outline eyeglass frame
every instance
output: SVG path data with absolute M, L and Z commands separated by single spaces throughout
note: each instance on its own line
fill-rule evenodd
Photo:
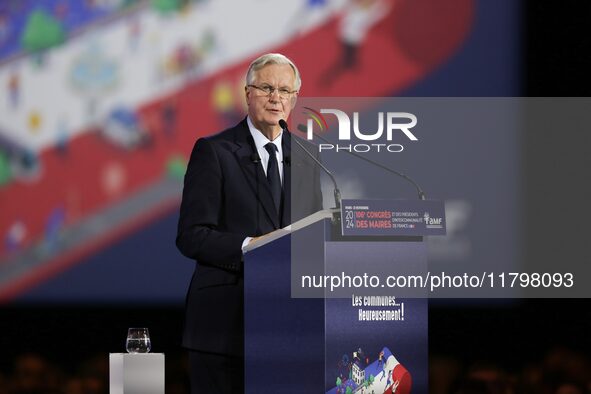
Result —
M 282 88 L 276 88 L 270 85 L 264 85 L 265 87 L 252 84 L 248 84 L 245 86 L 250 87 L 252 87 L 264 93 L 267 97 L 271 97 L 277 90 L 277 92 L 281 100 L 287 100 L 294 96 L 293 95 L 298 93 L 298 90 L 289 91 L 289 90 Z M 286 94 L 288 96 L 285 96 L 285 97 L 281 94 Z M 281 90 L 285 91 L 282 93 Z M 269 90 L 268 92 L 265 90 Z M 260 97 L 264 97 L 266 96 L 262 96 Z

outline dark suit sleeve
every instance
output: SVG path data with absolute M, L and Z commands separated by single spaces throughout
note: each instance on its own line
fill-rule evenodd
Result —
M 305 212 L 305 217 L 323 209 L 323 197 L 321 189 L 321 174 L 323 171 L 318 164 L 314 162 L 308 155 L 308 154 L 302 151 L 301 153 L 302 157 L 302 161 L 307 163 L 312 170 L 311 177 L 312 175 L 312 183 L 310 184 L 311 190 L 306 191 L 306 195 L 310 195 L 310 208 L 308 212 Z M 294 138 L 298 138 L 299 142 L 304 146 L 306 150 L 314 156 L 318 161 L 322 163 L 322 158 L 317 147 L 309 142 L 294 135 Z
M 320 166 L 315 165 L 313 185 L 313 213 L 319 211 L 323 209 L 323 197 L 321 189 L 320 176 Z M 318 151 L 315 155 L 318 160 L 322 162 L 322 159 Z
M 220 216 L 223 210 L 224 199 L 223 192 L 224 181 L 219 159 L 214 147 L 210 141 L 204 138 L 197 141 L 193 149 L 185 177 L 176 244 L 183 255 L 196 260 L 200 263 L 211 265 L 230 270 L 240 270 L 242 255 L 241 247 L 246 235 L 227 232 L 220 228 Z

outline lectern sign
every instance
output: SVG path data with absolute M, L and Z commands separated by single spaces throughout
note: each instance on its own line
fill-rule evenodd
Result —
M 413 236 L 436 235 L 445 235 L 445 214 L 443 202 L 435 200 L 397 200 L 351 199 L 342 201 L 341 209 L 342 219 L 342 235 L 347 236 Z

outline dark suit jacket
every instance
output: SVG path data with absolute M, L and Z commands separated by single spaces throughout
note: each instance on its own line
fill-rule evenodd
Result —
M 308 156 L 295 144 L 292 150 L 291 138 L 298 138 L 284 133 L 282 139 L 283 157 L 291 157 L 291 164 L 284 163 L 284 204 L 283 215 L 279 219 L 261 163 L 253 160 L 255 146 L 245 119 L 236 126 L 211 137 L 199 139 L 193 149 L 185 177 L 176 244 L 182 253 L 197 262 L 186 299 L 186 313 L 183 337 L 183 347 L 196 350 L 242 356 L 244 346 L 243 333 L 244 329 L 242 244 L 245 237 L 265 234 L 289 224 L 297 220 L 321 209 L 322 205 L 318 168 Z M 298 190 L 298 198 L 292 201 L 291 189 Z

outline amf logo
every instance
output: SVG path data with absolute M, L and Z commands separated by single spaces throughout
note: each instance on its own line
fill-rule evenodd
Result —
M 425 212 L 424 215 L 424 219 L 425 227 L 429 229 L 429 228 L 433 229 L 434 228 L 443 228 L 443 218 L 439 217 L 431 217 L 429 213 L 430 212 Z

